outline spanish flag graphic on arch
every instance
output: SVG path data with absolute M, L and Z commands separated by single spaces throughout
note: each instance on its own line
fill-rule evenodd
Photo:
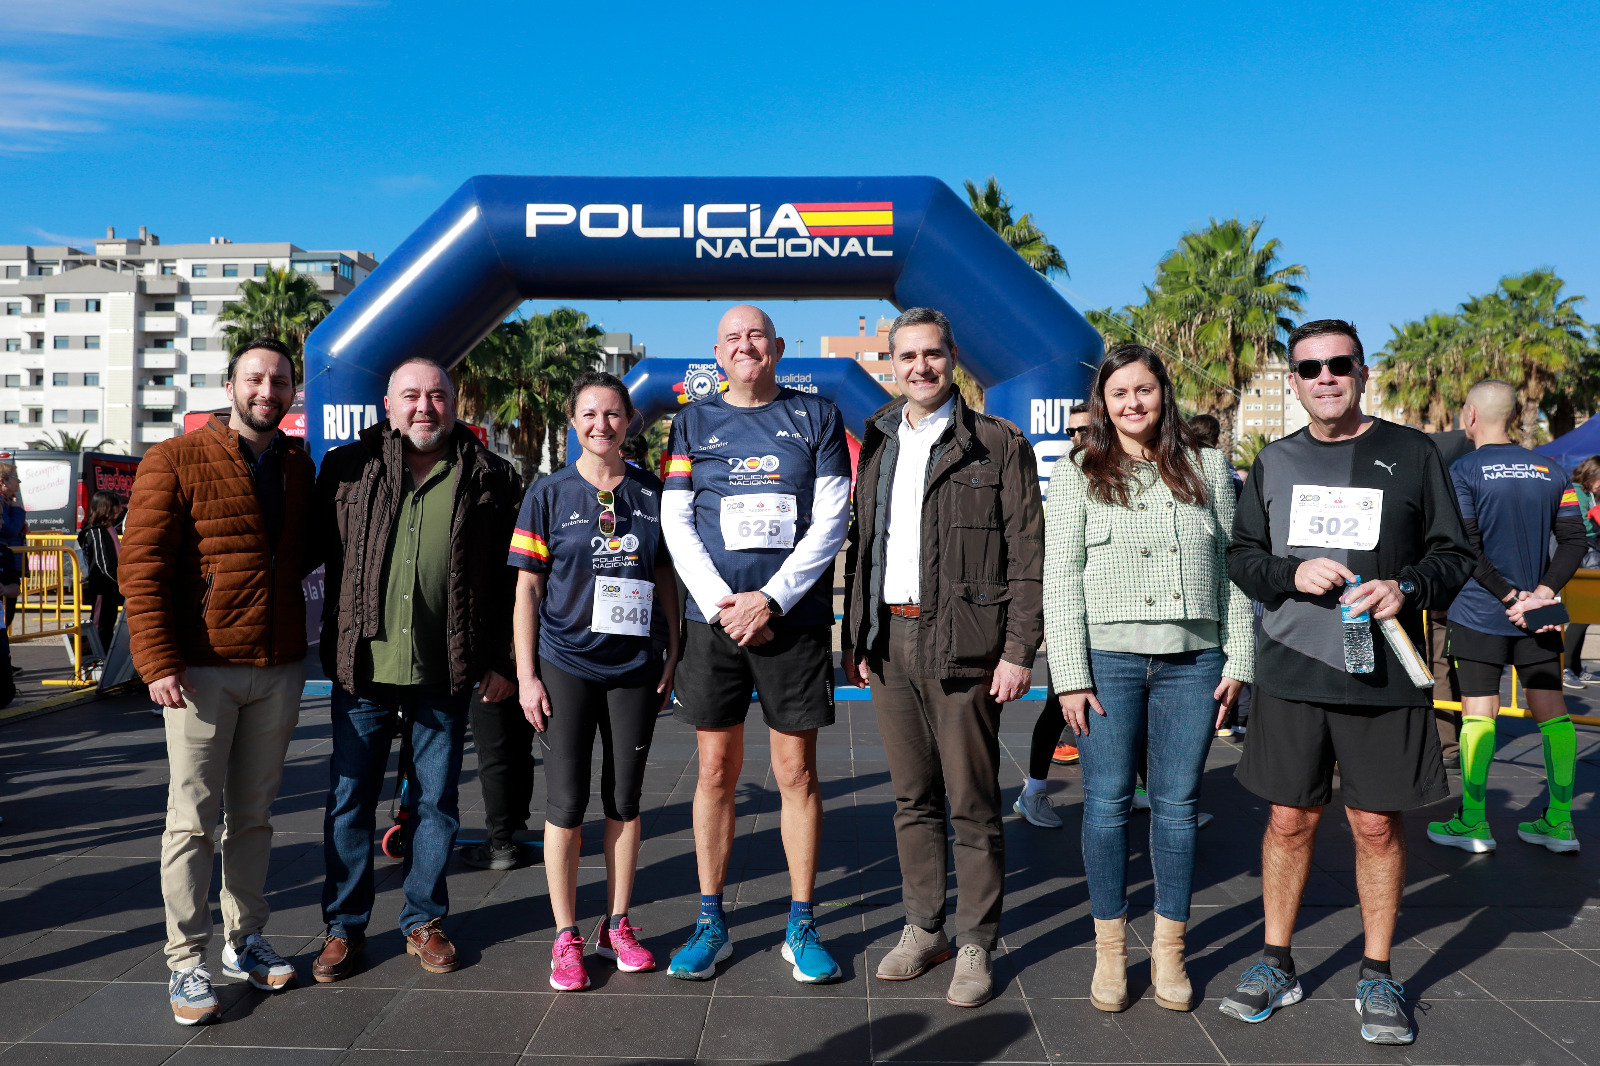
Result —
M 809 234 L 813 236 L 893 235 L 893 202 L 827 202 L 821 203 L 796 203 L 792 205 L 798 212 Z

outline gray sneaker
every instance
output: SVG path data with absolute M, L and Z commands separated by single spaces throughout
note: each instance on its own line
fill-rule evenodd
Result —
M 993 993 L 993 982 L 989 953 L 977 945 L 967 944 L 962 947 L 957 954 L 954 970 L 946 996 L 947 1003 L 953 1006 L 969 1008 L 978 1007 L 989 1000 Z
M 1588 686 L 1585 679 L 1581 678 L 1571 670 L 1564 670 L 1562 674 L 1563 687 L 1567 689 L 1578 690 L 1584 689 Z
M 1030 795 L 1025 790 L 1014 803 L 1013 810 L 1031 824 L 1041 828 L 1059 829 L 1064 824 L 1054 810 L 1046 793 L 1041 791 Z
M 876 975 L 879 979 L 893 981 L 908 980 L 919 976 L 931 967 L 948 959 L 951 953 L 951 945 L 943 930 L 929 932 L 908 923 L 904 928 L 898 945 L 886 955 L 877 968 Z
M 1415 1041 L 1415 1032 L 1405 1012 L 1403 987 L 1391 977 L 1363 968 L 1355 1002 L 1356 1009 L 1361 1018 L 1361 1036 L 1369 1043 L 1388 1045 L 1409 1045 Z
M 209 972 L 203 964 L 171 973 L 169 980 L 169 997 L 175 1021 L 180 1025 L 191 1026 L 208 1023 L 216 1018 L 218 1011 L 218 1003 L 213 990 Z

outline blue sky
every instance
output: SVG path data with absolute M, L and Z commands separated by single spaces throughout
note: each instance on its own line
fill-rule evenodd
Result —
M 1058 285 L 1079 309 L 1133 301 L 1180 233 L 1216 216 L 1265 217 L 1287 260 L 1308 266 L 1309 315 L 1350 317 L 1377 349 L 1395 323 L 1456 304 L 1506 274 L 1553 265 L 1576 292 L 1600 299 L 1600 10 L 1592 5 L 1457 1 L 1437 4 L 751 4 L 657 5 L 286 0 L 250 5 L 203 0 L 57 0 L 8 8 L 0 59 L 0 243 L 88 242 L 114 224 L 123 235 L 145 223 L 168 243 L 218 236 L 389 252 L 464 178 L 473 174 L 934 174 L 953 185 L 992 174 L 1063 250 L 1072 274 Z M 607 328 L 631 331 L 658 356 L 707 352 L 716 316 L 704 303 L 581 304 Z M 857 314 L 893 313 L 887 304 L 860 301 L 771 305 L 780 330 L 814 354 L 817 335 L 852 331 Z

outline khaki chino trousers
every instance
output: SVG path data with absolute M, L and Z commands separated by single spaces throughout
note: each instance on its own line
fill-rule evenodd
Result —
M 971 943 L 992 952 L 997 945 L 1004 886 L 1004 840 L 998 778 L 1000 706 L 989 696 L 990 678 L 940 680 L 912 678 L 906 668 L 914 664 L 919 622 L 891 614 L 883 655 L 868 655 L 873 704 L 885 749 L 896 799 L 894 822 L 907 922 L 928 931 L 943 929 L 946 914 L 947 848 L 946 808 L 954 836 L 953 848 L 957 887 L 956 943 Z
M 302 661 L 270 667 L 230 665 L 188 667 L 187 678 L 194 692 L 185 694 L 185 707 L 164 710 L 170 776 L 168 809 L 161 851 L 160 873 L 167 928 L 166 959 L 173 972 L 203 963 L 212 930 L 209 898 L 217 821 L 223 813 L 221 905 L 225 937 L 237 949 L 249 935 L 263 932 L 270 911 L 264 896 L 272 843 L 270 812 L 281 782 L 288 745 L 297 723 L 306 665 Z

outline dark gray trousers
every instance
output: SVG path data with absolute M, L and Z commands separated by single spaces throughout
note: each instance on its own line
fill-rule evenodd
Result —
M 914 661 L 918 621 L 891 615 L 882 655 L 868 655 L 873 702 L 896 797 L 895 828 L 907 921 L 929 932 L 943 928 L 946 910 L 947 851 L 946 808 L 954 834 L 954 858 L 957 884 L 956 941 L 995 950 L 1003 899 L 1005 864 L 998 775 L 1000 706 L 989 696 L 990 679 L 927 680 L 909 677 L 905 668 Z

